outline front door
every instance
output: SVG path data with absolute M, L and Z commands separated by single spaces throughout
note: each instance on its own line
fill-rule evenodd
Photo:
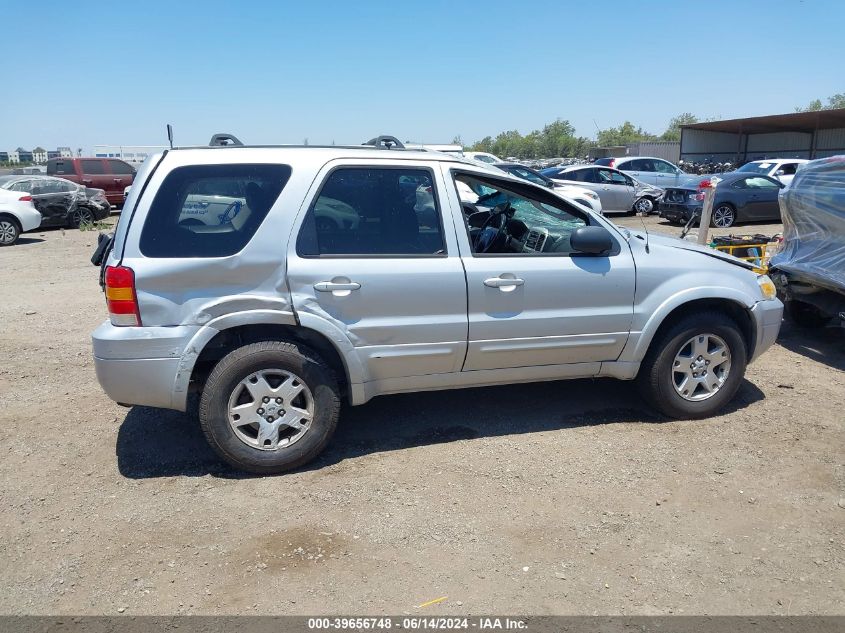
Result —
M 628 212 L 632 210 L 634 202 L 634 194 L 635 192 L 632 181 L 620 172 L 612 169 L 604 168 L 598 168 L 596 171 L 603 195 L 610 201 L 610 205 L 606 208 L 602 199 L 603 209 L 606 210 L 621 212 Z
M 486 212 L 492 214 L 490 221 L 481 222 L 474 213 L 458 233 L 466 271 L 469 318 L 469 341 L 464 371 L 612 361 L 617 359 L 627 341 L 633 314 L 635 272 L 633 258 L 626 242 L 612 229 L 614 248 L 604 255 L 577 254 L 570 246 L 569 238 L 576 228 L 588 225 L 606 226 L 596 217 L 581 211 L 538 187 L 451 169 L 445 176 L 473 189 L 487 205 Z M 459 209 L 456 193 L 451 191 L 454 209 Z
M 744 192 L 747 196 L 746 200 L 747 220 L 765 220 L 780 219 L 780 214 L 778 200 L 778 196 L 781 186 L 773 179 L 762 176 L 754 176 L 745 178 L 739 182 L 744 184 Z
M 110 201 L 114 195 L 115 185 L 106 160 L 99 158 L 92 158 L 90 159 L 80 159 L 79 162 L 82 173 L 81 178 L 81 183 L 86 187 L 103 189 Z M 121 187 L 120 192 L 121 199 L 123 190 Z
M 465 355 L 467 330 L 466 284 L 451 215 L 442 213 L 444 181 L 427 163 L 410 161 L 397 168 L 396 161 L 332 162 L 324 168 L 307 197 L 288 256 L 288 280 L 294 307 L 301 320 L 313 316 L 328 322 L 351 342 L 371 381 L 459 371 Z

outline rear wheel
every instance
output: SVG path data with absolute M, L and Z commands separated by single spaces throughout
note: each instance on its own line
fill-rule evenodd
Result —
M 747 361 L 747 352 L 744 340 L 737 324 L 721 312 L 705 312 L 684 317 L 655 338 L 642 364 L 637 379 L 643 397 L 656 409 L 668 416 L 676 418 L 698 418 L 707 417 L 717 412 L 733 398 L 743 378 Z
M 8 246 L 14 244 L 18 239 L 21 231 L 20 227 L 14 219 L 7 217 L 0 217 L 0 246 Z
M 728 228 L 734 225 L 736 218 L 736 211 L 730 204 L 722 204 L 717 206 L 713 209 L 711 221 L 711 226 L 718 228 Z
M 94 216 L 92 211 L 87 207 L 83 206 L 79 206 L 70 214 L 69 221 L 70 225 L 74 228 L 79 228 L 84 225 L 89 225 L 94 223 Z
M 314 352 L 295 344 L 276 341 L 265 341 L 245 346 L 230 353 L 219 362 L 207 380 L 200 399 L 199 414 L 200 424 L 211 447 L 227 462 L 236 468 L 256 474 L 278 474 L 305 464 L 322 452 L 336 428 L 339 412 L 339 392 L 336 379 L 331 369 Z

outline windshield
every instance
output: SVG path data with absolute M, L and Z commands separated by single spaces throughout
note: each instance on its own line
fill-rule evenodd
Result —
M 737 171 L 742 172 L 746 172 L 768 174 L 771 169 L 775 164 L 772 162 L 763 162 L 759 163 L 755 162 L 751 162 L 739 168 Z

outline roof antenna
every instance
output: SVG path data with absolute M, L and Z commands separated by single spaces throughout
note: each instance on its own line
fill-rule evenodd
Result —
M 170 147 L 170 149 L 173 149 L 173 129 L 171 124 L 167 124 L 166 127 L 167 131 L 167 135 Z

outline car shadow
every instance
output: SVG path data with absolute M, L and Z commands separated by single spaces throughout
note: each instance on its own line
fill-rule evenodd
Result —
M 300 470 L 314 470 L 365 455 L 483 437 L 509 436 L 615 423 L 660 423 L 672 421 L 650 411 L 640 399 L 632 383 L 607 379 L 562 381 L 393 395 L 376 398 L 361 407 L 344 406 L 336 433 L 324 453 Z M 116 447 L 118 470 L 125 477 L 135 479 L 163 477 L 212 475 L 223 478 L 242 478 L 251 476 L 228 467 L 209 448 L 194 416 L 173 411 L 134 406 L 128 413 L 119 430 Z M 723 413 L 735 412 L 765 398 L 764 392 L 745 379 L 736 396 Z
M 845 371 L 845 330 L 839 327 L 802 328 L 787 320 L 784 320 L 777 342 L 783 347 L 791 351 L 838 370 Z
M 20 236 L 16 242 L 15 241 L 15 246 L 20 246 L 40 243 L 45 241 L 43 238 L 26 236 Z

